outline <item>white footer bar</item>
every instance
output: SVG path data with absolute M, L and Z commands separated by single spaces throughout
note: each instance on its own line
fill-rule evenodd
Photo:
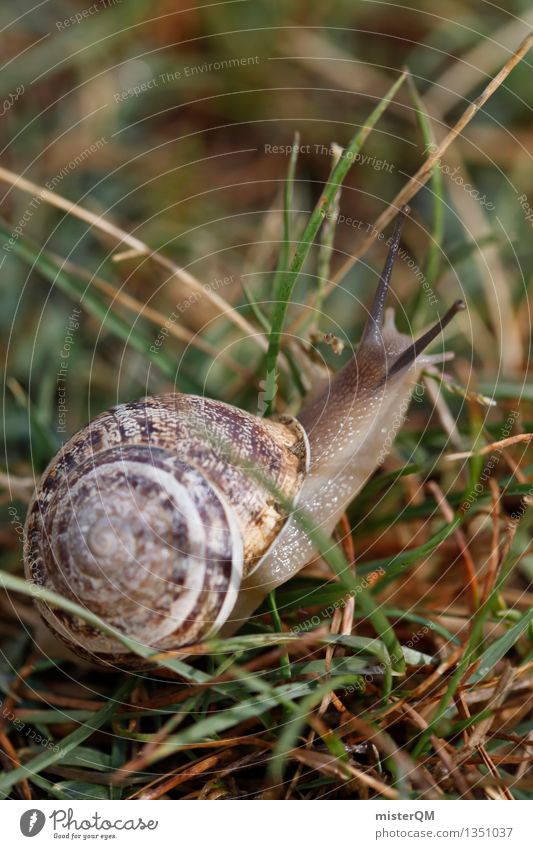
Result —
M 360 847 L 404 847 L 426 849 L 433 847 L 518 847 L 524 849 L 533 845 L 533 803 L 526 801 L 513 802 L 493 801 L 382 802 L 344 801 L 260 801 L 256 800 L 214 801 L 86 801 L 60 802 L 36 800 L 35 804 L 21 801 L 6 801 L 0 810 L 2 846 L 16 847 L 32 845 L 36 849 L 68 843 L 152 848 L 191 846 L 200 849 L 251 849 L 283 849 L 289 847 L 341 846 L 345 849 Z

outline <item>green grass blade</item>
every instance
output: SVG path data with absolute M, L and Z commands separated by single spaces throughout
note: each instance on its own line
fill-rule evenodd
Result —
M 158 665 L 171 669 L 181 675 L 187 680 L 200 684 L 210 682 L 210 676 L 186 664 L 181 660 L 156 653 L 150 648 L 135 640 L 128 637 L 93 613 L 88 609 L 54 592 L 40 588 L 31 582 L 5 572 L 0 572 L 0 587 L 37 598 L 53 607 L 58 607 L 75 616 L 80 618 L 100 631 L 115 639 L 129 651 Z
M 433 286 L 438 277 L 441 262 L 442 244 L 444 233 L 444 190 L 442 173 L 438 164 L 435 164 L 432 170 L 431 184 L 433 191 L 433 207 L 432 236 L 429 247 L 424 273 L 426 279 L 430 286 Z M 408 76 L 408 86 L 414 104 L 418 124 L 427 150 L 432 150 L 435 143 L 432 127 L 425 110 L 424 105 L 412 76 Z M 419 297 L 422 298 L 424 290 L 421 288 Z
M 283 633 L 283 628 L 281 618 L 280 618 L 276 602 L 276 591 L 274 590 L 268 595 L 268 602 L 275 629 L 279 633 Z M 280 659 L 281 666 L 287 679 L 291 679 L 291 666 L 288 653 L 284 653 Z
M 479 666 L 473 674 L 468 678 L 468 683 L 475 683 L 483 679 L 518 641 L 533 622 L 533 607 L 523 614 L 517 623 L 510 627 L 508 631 L 494 642 L 482 653 Z
M 331 206 L 330 214 L 325 220 L 322 228 L 321 241 L 319 249 L 317 265 L 318 288 L 314 308 L 314 318 L 311 323 L 312 328 L 318 328 L 320 323 L 321 313 L 326 295 L 329 280 L 335 235 L 340 206 L 341 187 L 339 187 L 333 198 Z M 336 165 L 340 154 L 336 154 L 336 147 L 333 152 L 335 157 L 334 166 Z
M 300 134 L 296 132 L 294 138 L 286 180 L 284 185 L 283 202 L 283 227 L 282 240 L 275 274 L 272 288 L 274 293 L 274 298 L 277 299 L 284 275 L 287 271 L 289 266 L 289 259 L 291 240 L 291 214 L 294 191 L 294 180 L 298 157 L 300 138 Z
M 408 73 L 404 72 L 393 85 L 371 114 L 365 125 L 358 131 L 342 154 L 337 164 L 332 170 L 330 177 L 296 247 L 290 266 L 281 279 L 273 312 L 266 362 L 267 381 L 274 394 L 268 404 L 267 412 L 272 409 L 276 391 L 275 382 L 272 377 L 277 371 L 277 362 L 285 318 L 295 284 L 324 219 L 330 211 L 334 199 L 356 157 L 373 128 L 405 80 Z

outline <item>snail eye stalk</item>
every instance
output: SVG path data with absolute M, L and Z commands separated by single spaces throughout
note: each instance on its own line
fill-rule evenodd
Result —
M 439 334 L 450 322 L 457 313 L 466 309 L 466 303 L 462 300 L 457 300 L 448 311 L 442 319 L 441 319 L 421 337 L 413 342 L 408 348 L 406 348 L 387 371 L 387 377 L 391 376 L 413 363 L 422 352 Z
M 397 217 L 390 248 L 376 291 L 373 303 L 363 333 L 361 344 L 372 342 L 380 344 L 382 326 L 386 300 L 388 293 L 392 271 L 399 249 L 401 235 L 405 221 L 410 211 L 409 207 L 404 205 Z

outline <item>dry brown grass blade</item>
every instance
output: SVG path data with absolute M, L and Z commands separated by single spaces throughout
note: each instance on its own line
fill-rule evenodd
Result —
M 478 268 L 485 293 L 485 299 L 494 334 L 498 341 L 498 352 L 502 373 L 518 372 L 523 360 L 523 344 L 517 317 L 515 313 L 505 267 L 501 259 L 498 247 L 493 244 L 484 244 L 483 239 L 490 230 L 490 224 L 482 205 L 463 188 L 464 183 L 473 184 L 459 150 L 452 148 L 449 153 L 449 164 L 460 171 L 463 182 L 459 185 L 451 179 L 448 187 L 454 205 L 461 219 L 468 222 L 468 236 L 478 246 L 473 259 Z M 423 100 L 428 118 L 433 119 L 435 138 L 442 136 L 443 118 L 447 108 L 457 101 L 461 93 L 468 91 L 485 73 L 473 65 L 465 68 L 472 73 L 464 73 L 465 64 L 458 60 L 448 72 L 459 91 L 442 88 L 440 81 L 426 93 Z M 497 53 L 486 49 L 494 46 L 488 39 L 475 49 L 472 59 L 481 61 L 490 71 L 495 65 Z M 493 337 L 480 317 L 476 316 L 475 338 L 477 348 L 490 346 Z M 514 43 L 524 35 L 524 25 L 521 21 L 519 26 L 509 27 L 508 38 L 512 33 Z M 447 75 L 446 71 L 444 75 L 446 87 Z
M 473 798 L 469 792 L 466 784 L 455 764 L 452 754 L 448 749 L 445 741 L 432 734 L 432 743 L 437 757 L 442 763 L 443 768 L 454 782 L 460 794 Z M 424 731 L 429 727 L 427 722 L 415 709 L 412 705 L 406 704 L 401 705 L 401 711 L 415 727 L 420 731 Z
M 348 518 L 345 513 L 341 519 L 341 527 L 343 536 L 341 541 L 346 559 L 350 565 L 355 575 L 356 565 L 355 548 L 350 525 Z M 341 627 L 341 634 L 346 635 L 350 635 L 354 632 L 355 622 L 354 624 L 355 601 L 355 596 L 350 596 L 346 601 L 343 612 Z
M 27 678 L 32 674 L 36 661 L 36 656 L 32 655 L 24 666 L 17 672 L 17 676 L 11 686 L 7 697 L 3 703 L 3 709 L 0 718 L 0 730 L 2 730 L 6 725 L 8 715 L 13 709 L 18 698 L 19 689 Z
M 524 749 L 524 754 L 525 756 L 522 761 L 518 766 L 516 773 L 516 780 L 519 781 L 524 777 L 531 768 L 530 763 L 530 759 L 528 758 L 527 747 L 533 745 L 533 732 L 529 732 L 528 739 L 523 741 L 522 745 Z
M 20 767 L 21 763 L 17 753 L 12 743 L 4 732 L 0 732 L 0 747 L 4 750 L 5 754 L 9 760 L 9 767 L 12 769 L 16 769 Z M 32 797 L 30 786 L 27 779 L 23 779 L 17 784 L 19 784 L 23 798 L 31 801 Z
M 505 461 L 511 472 L 517 479 L 518 483 L 523 484 L 528 483 L 528 478 L 522 471 L 518 462 L 513 459 L 510 454 L 506 449 L 502 449 L 502 455 Z
M 30 676 L 34 669 L 36 658 L 32 653 L 29 659 L 20 670 L 17 675 L 2 706 L 2 713 L 0 717 L 0 743 L 11 763 L 11 769 L 17 769 L 21 765 L 20 760 L 16 751 L 8 737 L 3 730 L 7 723 L 7 718 L 13 710 L 15 713 L 15 703 L 18 698 L 20 689 L 23 685 L 26 678 Z M 23 779 L 19 784 L 24 798 L 30 800 L 32 796 L 29 784 L 27 779 Z
M 104 706 L 105 702 L 100 700 L 80 698 L 69 696 L 62 693 L 56 693 L 49 690 L 45 690 L 41 691 L 26 684 L 17 687 L 17 692 L 31 700 L 40 702 L 49 706 L 56 706 L 69 708 L 77 710 L 98 711 Z M 15 715 L 28 721 L 31 721 L 33 711 L 30 707 L 29 709 L 14 709 Z
M 383 231 L 396 216 L 399 210 L 411 200 L 418 191 L 431 177 L 433 167 L 472 119 L 502 84 L 510 73 L 533 46 L 533 34 L 530 34 L 519 46 L 497 75 L 493 78 L 483 91 L 467 108 L 445 137 L 430 154 L 415 174 L 397 195 L 389 206 L 376 221 L 368 236 L 364 239 L 352 257 L 348 258 L 333 276 L 332 283 L 342 279 L 358 258 L 365 253 L 379 233 Z
M 94 213 L 58 194 L 47 189 L 4 167 L 0 167 L 0 180 L 47 203 L 68 213 L 84 221 L 114 239 L 119 244 L 126 244 L 139 255 L 145 255 L 160 266 L 164 268 L 193 291 L 206 297 L 218 310 L 220 315 L 224 315 L 265 351 L 268 347 L 266 338 L 256 327 L 252 325 L 221 297 L 203 284 L 187 270 L 182 268 L 162 254 L 152 249 L 144 242 L 125 231 L 102 216 Z
M 442 762 L 446 770 L 463 798 L 473 799 L 474 797 L 470 791 L 467 784 L 454 759 L 454 754 L 444 742 L 434 735 L 431 738 L 432 745 L 439 758 Z
M 345 710 L 344 706 L 333 690 L 325 692 L 318 711 L 318 716 L 322 716 L 326 711 L 331 702 L 341 714 Z M 340 609 L 336 609 L 331 620 L 330 633 L 333 635 L 339 634 L 342 623 L 342 613 Z M 329 675 L 331 670 L 331 663 L 335 650 L 335 645 L 330 645 L 326 647 L 325 662 L 325 669 L 326 675 Z
M 213 361 L 217 359 L 225 363 L 228 367 L 248 380 L 253 378 L 252 372 L 244 367 L 224 352 L 218 350 L 186 327 L 168 321 L 166 316 L 158 310 L 143 303 L 129 293 L 117 288 L 99 276 L 91 274 L 84 269 L 51 253 L 51 256 L 65 268 L 81 278 L 86 280 L 111 299 L 112 303 L 117 302 L 138 316 L 144 316 L 156 326 L 168 329 L 169 334 L 186 344 L 195 347 L 211 357 Z
M 478 456 L 488 454 L 494 451 L 499 451 L 509 446 L 520 443 L 529 442 L 533 440 L 533 433 L 523 433 L 498 441 L 494 442 L 475 451 L 460 452 L 458 453 L 447 455 L 446 459 L 451 460 L 449 461 L 467 459 L 474 456 Z
M 446 686 L 446 677 L 450 668 L 454 666 L 462 656 L 463 646 L 456 646 L 445 660 L 428 676 L 424 680 L 419 686 L 412 690 L 409 696 L 409 703 L 415 703 L 424 698 L 430 698 L 436 701 Z M 383 717 L 394 712 L 408 702 L 407 697 L 400 699 L 383 712 Z
M 484 292 L 485 301 L 492 328 L 491 338 L 496 337 L 501 370 L 503 374 L 519 372 L 522 366 L 524 353 L 521 333 L 513 305 L 512 293 L 508 283 L 508 271 L 500 255 L 499 245 L 484 243 L 483 239 L 491 230 L 491 223 L 481 204 L 460 186 L 450 179 L 448 188 L 452 201 L 461 221 L 468 222 L 468 238 L 478 246 L 473 255 L 473 261 L 477 267 Z M 457 166 L 465 183 L 473 184 L 466 166 L 456 150 L 450 152 L 449 166 Z M 485 322 L 479 321 L 485 334 L 488 330 Z
M 170 790 L 179 785 L 197 777 L 229 760 L 232 754 L 234 754 L 233 750 L 226 750 L 220 753 L 217 753 L 201 759 L 195 763 L 189 764 L 185 767 L 180 767 L 177 773 L 166 777 L 163 781 L 158 783 L 154 782 L 145 786 L 128 798 L 148 800 L 159 798 Z

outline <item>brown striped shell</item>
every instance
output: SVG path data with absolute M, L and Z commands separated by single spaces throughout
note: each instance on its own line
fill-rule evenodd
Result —
M 221 402 L 188 395 L 174 394 L 145 399 L 111 408 L 74 436 L 48 466 L 38 486 L 26 523 L 25 561 L 26 575 L 36 586 L 52 590 L 84 606 L 126 635 L 158 651 L 199 642 L 215 632 L 233 610 L 242 578 L 249 576 L 277 537 L 288 515 L 271 492 L 279 492 L 292 503 L 298 498 L 308 461 L 306 437 L 296 420 L 264 420 Z M 89 626 L 84 620 L 40 600 L 36 603 L 45 622 L 73 651 L 86 657 L 123 666 L 140 664 L 115 639 Z M 274 489 L 261 486 L 261 475 L 269 480 Z

